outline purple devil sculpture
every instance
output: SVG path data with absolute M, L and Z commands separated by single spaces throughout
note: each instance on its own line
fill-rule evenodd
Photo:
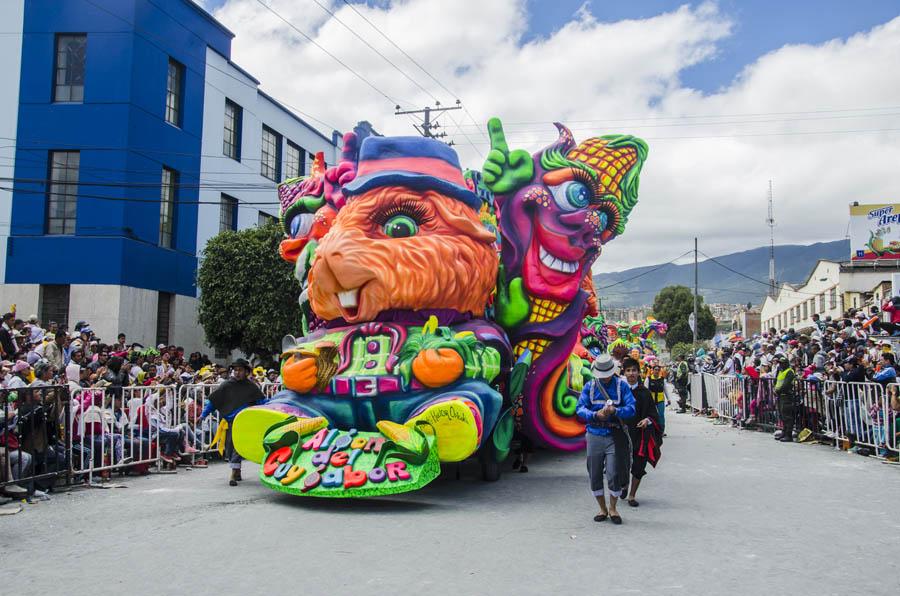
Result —
M 487 123 L 492 147 L 483 168 L 483 183 L 495 196 L 501 235 L 501 258 L 495 302 L 496 321 L 507 330 L 516 358 L 528 368 L 521 392 L 515 396 L 513 406 L 519 430 L 541 445 L 566 450 L 583 448 L 584 427 L 575 417 L 576 404 L 585 376 L 585 361 L 574 353 L 590 295 L 582 288 L 603 245 L 623 233 L 629 214 L 637 203 L 640 172 L 648 151 L 645 141 L 628 135 L 609 135 L 590 138 L 577 145 L 568 128 L 556 123 L 560 135 L 555 143 L 532 156 L 523 150 L 509 151 L 500 121 L 494 117 Z

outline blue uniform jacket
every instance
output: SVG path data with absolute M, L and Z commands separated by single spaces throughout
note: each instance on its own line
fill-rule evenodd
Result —
M 578 402 L 576 412 L 579 419 L 586 423 L 586 431 L 594 435 L 607 436 L 612 432 L 610 422 L 618 426 L 612 417 L 603 422 L 597 421 L 593 414 L 606 406 L 606 398 L 600 390 L 594 388 L 594 384 L 600 382 L 592 379 L 585 384 Z M 620 422 L 634 417 L 636 410 L 635 398 L 630 388 L 625 380 L 617 376 L 613 376 L 604 383 L 601 383 L 616 409 L 615 416 Z

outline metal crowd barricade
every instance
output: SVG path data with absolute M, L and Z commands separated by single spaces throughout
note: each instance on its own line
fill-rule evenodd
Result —
M 712 412 L 715 408 L 720 398 L 720 393 L 717 375 L 710 373 L 702 373 L 703 381 L 703 412 Z
M 718 417 L 727 420 L 734 422 L 740 422 L 743 417 L 744 386 L 741 378 L 733 375 L 727 376 L 717 376 L 716 395 L 716 401 L 711 403 L 711 407 L 715 409 Z
M 68 442 L 70 414 L 68 387 L 60 385 L 46 385 L 44 386 L 0 390 L 0 466 L 0 487 L 17 484 L 32 493 L 36 483 L 49 487 L 62 478 L 67 485 L 71 483 Z
M 813 437 L 819 439 L 828 437 L 828 431 L 831 426 L 831 421 L 825 393 L 824 391 L 825 381 L 813 378 L 801 379 L 796 382 L 795 390 L 797 398 L 795 412 L 795 428 L 799 430 L 808 429 L 812 432 Z
M 266 398 L 269 399 L 273 397 L 284 388 L 282 383 L 278 382 L 266 382 L 261 384 L 261 389 Z
M 744 416 L 743 421 L 745 426 L 754 426 L 770 432 L 774 430 L 779 420 L 777 410 L 777 401 L 774 390 L 775 379 L 767 377 L 762 377 L 755 379 L 745 376 L 744 383 Z
M 696 373 L 690 373 L 689 390 L 689 405 L 691 410 L 700 412 L 703 408 L 703 379 L 702 374 Z
M 152 466 L 159 468 L 161 448 L 159 437 L 161 427 L 166 425 L 171 410 L 174 406 L 174 386 L 135 386 L 131 387 L 96 387 L 79 389 L 71 395 L 70 454 L 72 473 L 79 479 L 86 479 L 89 484 L 93 483 L 95 473 L 105 478 L 113 471 L 124 473 L 131 468 L 144 473 Z
M 888 454 L 896 457 L 900 451 L 900 384 L 893 383 L 886 386 L 885 399 L 886 413 L 885 426 L 886 432 L 885 441 L 885 445 L 889 453 Z
M 827 435 L 835 440 L 836 447 L 846 449 L 854 445 L 862 445 L 877 449 L 883 444 L 888 433 L 888 421 L 887 410 L 889 406 L 884 389 L 880 384 L 872 383 L 829 381 L 825 383 L 826 404 L 828 417 Z
M 181 406 L 178 411 L 177 423 L 184 424 L 189 434 L 188 440 L 192 448 L 191 458 L 192 464 L 197 465 L 198 458 L 203 459 L 217 451 L 212 445 L 221 420 L 219 412 L 215 410 L 208 416 L 200 421 L 200 415 L 205 407 L 210 394 L 217 388 L 219 384 L 188 384 L 180 386 L 179 393 L 179 401 Z

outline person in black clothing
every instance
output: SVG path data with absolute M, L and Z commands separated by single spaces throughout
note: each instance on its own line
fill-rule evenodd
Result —
M 857 357 L 852 356 L 843 362 L 845 371 L 840 378 L 844 382 L 866 382 L 866 376 L 864 368 L 861 366 Z
M 237 486 L 238 482 L 242 480 L 241 473 L 242 456 L 235 450 L 232 437 L 232 424 L 238 413 L 244 409 L 264 402 L 265 398 L 259 387 L 249 379 L 253 369 L 246 359 L 236 359 L 232 365 L 232 378 L 227 380 L 211 393 L 201 415 L 200 421 L 217 409 L 223 418 L 220 424 L 226 425 L 225 446 L 225 456 L 229 463 L 231 474 L 229 481 L 229 486 Z
M 5 313 L 2 318 L 2 324 L 0 324 L 0 350 L 6 359 L 11 360 L 15 358 L 17 350 L 13 340 L 12 333 L 15 317 L 12 313 Z
M 623 363 L 623 370 L 625 378 L 631 388 L 635 398 L 636 415 L 627 421 L 628 428 L 632 446 L 632 457 L 630 490 L 627 499 L 628 504 L 636 508 L 639 504 L 635 497 L 642 478 L 646 473 L 646 467 L 648 460 L 648 454 L 642 445 L 646 446 L 643 437 L 644 433 L 653 433 L 653 437 L 657 444 L 661 446 L 662 438 L 662 426 L 660 422 L 656 402 L 649 389 L 640 382 L 640 364 L 632 358 L 624 358 Z

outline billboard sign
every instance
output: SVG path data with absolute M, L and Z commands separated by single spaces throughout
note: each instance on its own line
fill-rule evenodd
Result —
M 850 204 L 850 244 L 852 261 L 883 259 L 900 259 L 900 203 L 890 203 L 886 204 L 870 204 L 866 205 Z

